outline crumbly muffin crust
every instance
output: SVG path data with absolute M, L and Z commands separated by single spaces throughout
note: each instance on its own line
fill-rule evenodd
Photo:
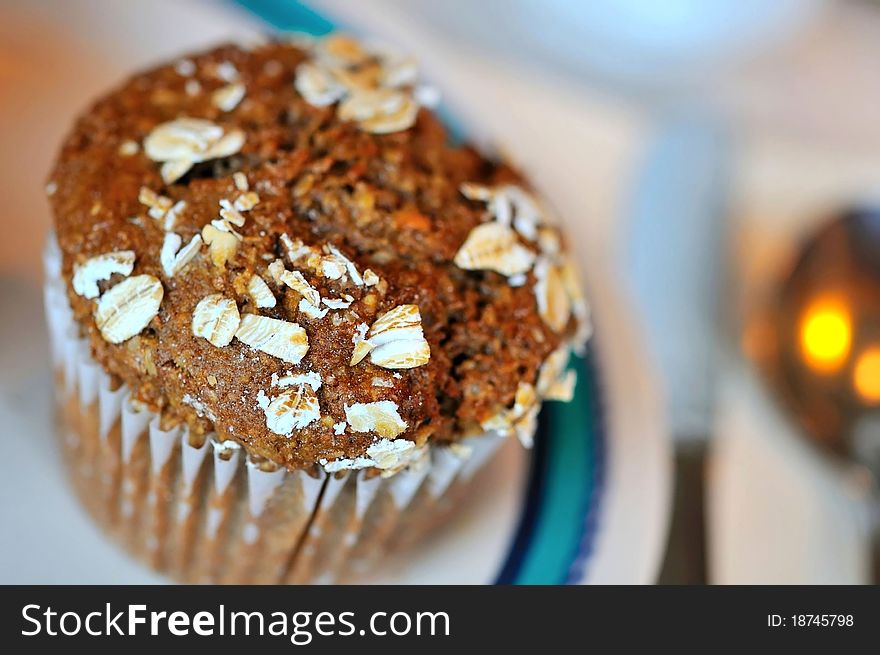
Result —
M 486 189 L 528 188 L 519 174 L 507 165 L 488 160 L 468 146 L 453 146 L 435 115 L 419 107 L 411 128 L 372 132 L 333 103 L 315 107 L 298 91 L 297 76 L 313 55 L 307 48 L 273 42 L 253 49 L 227 45 L 135 76 L 83 114 L 65 141 L 50 179 L 52 205 L 71 307 L 97 361 L 137 399 L 171 423 L 186 423 L 194 437 L 212 432 L 239 442 L 251 453 L 292 469 L 362 458 L 381 436 L 423 444 L 452 442 L 497 423 L 500 416 L 516 421 L 546 359 L 571 343 L 585 317 L 558 252 L 552 263 L 541 251 L 555 250 L 560 238 L 554 226 L 543 226 L 531 240 L 518 233 L 502 255 L 516 249 L 530 262 L 524 273 L 490 271 L 473 229 L 496 220 Z M 194 163 L 173 174 L 149 156 L 143 145 L 158 126 L 184 117 L 204 119 L 244 139 L 235 153 Z M 385 368 L 367 356 L 352 366 L 354 344 L 384 315 L 399 306 L 416 306 L 431 355 L 413 368 Z M 237 310 L 240 319 L 253 314 L 298 324 L 307 337 L 307 350 L 296 363 L 255 347 L 232 326 L 210 319 Z M 108 292 L 122 281 L 135 279 L 139 302 L 149 307 L 159 294 L 158 309 L 132 337 L 117 323 L 118 344 L 108 340 Z M 350 274 L 333 279 L 295 259 L 291 245 L 327 254 L 331 245 L 372 283 L 356 284 Z M 241 212 L 243 224 L 219 223 L 240 235 L 227 261 L 204 242 L 223 202 L 246 208 L 256 196 L 259 201 Z M 349 413 L 358 403 L 392 403 L 403 429 L 355 431 Z M 266 403 L 288 390 L 290 403 L 318 412 L 286 435 L 270 428 Z M 88 280 L 84 268 L 91 258 L 112 253 L 126 253 Z M 306 286 L 276 280 L 281 269 L 298 274 Z M 307 296 L 315 292 L 338 306 L 309 305 Z M 180 239 L 168 246 L 169 231 Z M 158 290 L 145 275 L 162 283 Z M 295 386 L 282 385 L 298 375 Z

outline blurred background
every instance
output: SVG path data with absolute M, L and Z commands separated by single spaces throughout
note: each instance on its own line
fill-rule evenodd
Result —
M 854 0 L 593 0 L 369 0 L 313 0 L 306 5 L 357 31 L 374 34 L 416 54 L 469 135 L 519 162 L 570 227 L 600 325 L 633 338 L 613 356 L 636 384 L 650 386 L 659 409 L 651 418 L 672 447 L 652 450 L 652 457 L 670 458 L 674 471 L 661 525 L 662 549 L 649 578 L 670 583 L 870 583 L 876 581 L 877 477 L 880 473 L 880 77 L 880 3 Z M 262 32 L 253 11 L 272 11 L 269 1 L 0 0 L 0 288 L 3 402 L 24 406 L 31 401 L 19 383 L 45 355 L 41 342 L 26 338 L 39 318 L 39 252 L 49 221 L 43 190 L 46 173 L 72 115 L 129 72 L 194 48 Z M 611 384 L 625 423 L 628 385 Z

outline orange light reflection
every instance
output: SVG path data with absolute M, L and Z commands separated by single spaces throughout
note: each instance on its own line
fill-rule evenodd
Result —
M 821 298 L 810 303 L 802 316 L 800 323 L 800 345 L 803 358 L 806 364 L 816 372 L 826 374 L 835 372 L 844 364 L 850 352 L 852 337 L 852 327 L 850 314 L 846 304 L 837 299 Z

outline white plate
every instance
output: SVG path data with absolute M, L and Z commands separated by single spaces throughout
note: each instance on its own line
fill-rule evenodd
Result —
M 227 5 L 192 2 L 117 3 L 110 0 L 85 0 L 31 3 L 15 0 L 0 7 L 0 156 L 0 196 L 7 200 L 0 211 L 0 302 L 3 320 L 0 324 L 0 419 L 10 464 L 2 477 L 3 499 L 0 503 L 0 583 L 149 583 L 162 581 L 106 542 L 68 491 L 54 445 L 49 408 L 50 378 L 40 306 L 39 249 L 50 219 L 41 188 L 56 148 L 73 115 L 130 72 L 163 59 L 224 40 L 243 40 L 266 29 L 258 20 Z M 606 419 L 605 475 L 583 581 L 594 582 L 643 583 L 654 581 L 666 536 L 671 459 L 654 385 L 644 366 L 636 334 L 608 270 L 595 258 L 585 266 L 596 315 Z M 442 536 L 392 569 L 376 572 L 376 582 L 489 582 L 495 579 L 520 518 L 527 468 L 527 456 L 511 442 L 491 466 L 480 491 Z M 545 178 L 552 174 L 552 153 L 534 157 L 536 174 Z

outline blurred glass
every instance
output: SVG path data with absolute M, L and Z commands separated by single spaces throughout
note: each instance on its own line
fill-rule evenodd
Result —
M 601 82 L 623 90 L 641 92 L 691 85 L 717 78 L 720 71 L 797 33 L 817 16 L 826 0 L 638 0 L 581 2 L 573 0 L 488 0 L 481 2 L 436 2 L 432 0 L 395 0 L 407 12 L 466 41 L 531 66 L 540 66 L 572 75 L 582 81 Z

